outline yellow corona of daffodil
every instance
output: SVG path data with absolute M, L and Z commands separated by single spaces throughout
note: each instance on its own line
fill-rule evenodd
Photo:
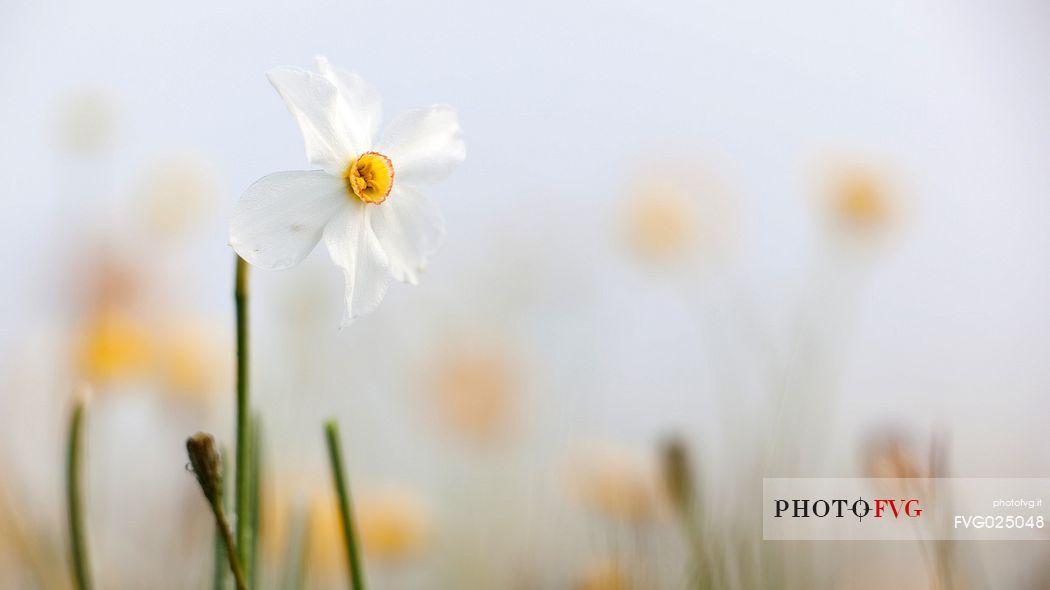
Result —
M 273 270 L 298 264 L 323 240 L 333 261 L 344 272 L 346 305 L 345 324 L 378 306 L 385 294 L 389 276 L 413 285 L 444 238 L 444 222 L 437 208 L 419 189 L 444 178 L 465 158 L 465 148 L 457 116 L 451 107 L 438 105 L 409 111 L 392 121 L 380 135 L 380 96 L 357 74 L 332 67 L 325 58 L 317 58 L 317 72 L 281 66 L 268 72 L 268 77 L 294 117 L 304 137 L 308 160 L 323 170 L 272 173 L 252 184 L 238 202 L 230 227 L 230 244 L 243 259 L 256 266 Z

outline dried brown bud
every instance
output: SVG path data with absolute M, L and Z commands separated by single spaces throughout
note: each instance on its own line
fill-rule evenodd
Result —
M 662 465 L 666 489 L 672 504 L 676 510 L 682 513 L 686 513 L 693 509 L 695 500 L 695 486 L 687 448 L 681 439 L 674 437 L 665 442 L 662 453 Z
M 206 433 L 200 432 L 187 439 L 186 445 L 192 468 L 207 500 L 213 505 L 221 503 L 222 473 L 220 455 L 216 449 L 214 437 Z

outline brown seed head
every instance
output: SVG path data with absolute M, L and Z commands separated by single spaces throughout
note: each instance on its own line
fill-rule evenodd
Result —
M 207 500 L 214 505 L 221 501 L 222 472 L 220 455 L 216 449 L 214 437 L 206 433 L 200 432 L 187 439 L 186 445 L 193 471 Z

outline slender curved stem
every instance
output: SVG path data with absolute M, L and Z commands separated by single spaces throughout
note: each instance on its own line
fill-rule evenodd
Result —
M 246 573 L 250 587 L 255 588 L 259 579 L 260 561 L 258 557 L 259 549 L 261 498 L 261 480 L 263 476 L 262 455 L 263 448 L 262 439 L 263 435 L 262 422 L 259 414 L 255 413 L 252 418 L 251 429 L 252 438 L 250 484 L 250 500 L 251 504 L 250 517 L 251 543 L 249 551 L 251 567 Z
M 92 586 L 89 557 L 82 508 L 81 485 L 82 449 L 81 437 L 84 407 L 84 399 L 78 396 L 75 401 L 69 425 L 68 436 L 66 484 L 69 534 L 74 583 L 77 590 L 90 590 Z
M 220 500 L 212 505 L 213 510 L 216 520 L 217 531 L 221 535 L 226 551 L 227 559 L 234 577 L 235 583 L 238 590 L 247 590 L 248 586 L 246 580 L 244 571 L 237 554 L 231 529 Z
M 334 483 L 337 492 L 341 518 L 344 546 L 346 551 L 351 585 L 351 590 L 365 590 L 364 574 L 357 542 L 349 488 L 343 462 L 339 432 L 337 424 L 334 419 L 325 422 L 325 432 Z
M 227 539 L 221 526 L 217 526 L 213 543 L 213 569 L 212 586 L 213 590 L 226 590 L 228 574 L 232 567 L 229 562 Z M 223 477 L 219 491 L 218 502 L 226 509 L 226 498 L 230 492 L 227 478 Z M 224 466 L 229 464 L 229 454 L 224 447 L 220 453 L 221 461 Z
M 233 536 L 226 514 L 223 501 L 223 466 L 220 452 L 216 450 L 214 437 L 206 433 L 200 432 L 186 439 L 186 448 L 193 471 L 204 495 L 215 517 L 217 530 L 223 541 L 230 567 L 233 572 L 238 590 L 248 590 L 243 567 L 239 560 Z
M 251 556 L 252 537 L 251 496 L 251 433 L 249 391 L 248 303 L 248 264 L 237 255 L 235 277 L 236 339 L 237 354 L 236 385 L 235 511 L 236 517 L 236 544 L 239 561 L 246 571 L 252 571 Z

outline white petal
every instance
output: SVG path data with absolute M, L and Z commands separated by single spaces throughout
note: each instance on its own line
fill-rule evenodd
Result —
M 399 281 L 417 285 L 420 273 L 425 269 L 428 258 L 437 251 L 445 237 L 444 219 L 435 204 L 427 197 L 418 191 L 396 183 L 385 203 L 375 207 L 372 213 L 372 226 L 390 262 L 390 272 Z
M 318 72 L 336 87 L 340 96 L 340 105 L 343 110 L 342 116 L 350 130 L 352 136 L 356 138 L 355 144 L 360 153 L 370 149 L 376 136 L 381 120 L 381 95 L 359 75 L 330 65 L 326 58 L 319 55 L 316 59 Z
M 391 158 L 394 168 L 396 181 L 411 184 L 435 182 L 445 178 L 465 157 L 465 147 L 460 126 L 455 111 L 447 105 L 435 105 L 430 107 L 408 111 L 391 122 L 374 149 Z
M 346 307 L 343 325 L 375 309 L 385 296 L 389 277 L 389 263 L 371 226 L 369 216 L 369 206 L 355 201 L 350 207 L 346 207 L 329 222 L 324 231 L 324 240 L 333 262 L 344 271 Z
M 230 244 L 241 257 L 253 265 L 269 269 L 286 268 L 299 262 L 309 254 L 319 241 L 326 225 L 340 209 L 350 203 L 343 180 L 321 171 L 292 171 L 271 174 L 253 183 L 236 204 L 230 227 Z
M 341 174 L 357 152 L 349 129 L 343 120 L 340 95 L 336 86 L 321 75 L 294 67 L 278 67 L 268 72 L 267 77 L 279 94 L 296 121 L 303 135 L 308 160 L 334 175 Z

